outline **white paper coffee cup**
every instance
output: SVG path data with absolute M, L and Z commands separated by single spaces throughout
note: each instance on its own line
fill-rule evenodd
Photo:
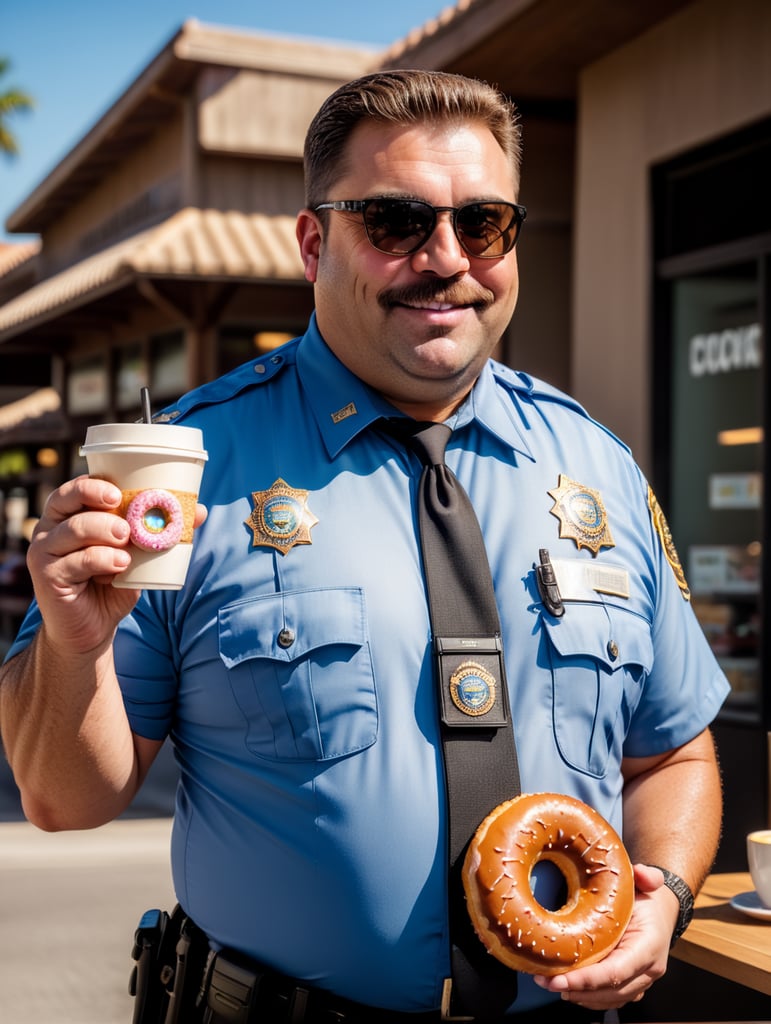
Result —
M 119 511 L 131 526 L 131 565 L 112 580 L 115 588 L 179 590 L 184 583 L 192 553 L 193 521 L 204 465 L 209 457 L 203 447 L 203 434 L 198 428 L 152 423 L 115 423 L 90 426 L 80 452 L 86 459 L 90 476 L 110 481 L 122 490 L 123 498 Z
M 771 829 L 753 831 L 747 837 L 747 852 L 749 868 L 755 890 L 762 903 L 767 907 L 771 909 Z

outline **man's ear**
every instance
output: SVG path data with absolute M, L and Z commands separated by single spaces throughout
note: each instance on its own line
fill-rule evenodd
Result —
M 299 246 L 304 268 L 304 276 L 308 282 L 315 283 L 317 278 L 319 254 L 322 242 L 322 228 L 318 216 L 312 211 L 306 208 L 300 211 L 297 218 L 296 227 L 296 235 Z

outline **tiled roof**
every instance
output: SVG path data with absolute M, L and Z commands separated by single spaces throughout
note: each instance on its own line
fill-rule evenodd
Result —
M 435 17 L 428 20 L 394 43 L 381 54 L 379 59 L 381 66 L 386 67 L 392 62 L 396 62 L 407 53 L 442 30 L 453 25 L 456 20 L 469 9 L 477 4 L 480 0 L 459 0 L 454 4 L 443 8 Z
M 36 419 L 48 413 L 55 413 L 59 411 L 61 406 L 61 399 L 57 391 L 51 387 L 39 389 L 20 399 L 0 407 L 0 431 L 8 431 L 31 419 Z
M 295 217 L 185 208 L 162 223 L 99 252 L 41 282 L 0 307 L 0 340 L 15 334 L 35 321 L 42 322 L 124 287 L 139 278 L 159 278 L 258 281 L 304 280 L 303 268 L 295 236 Z
M 0 278 L 37 254 L 40 250 L 40 243 L 36 241 L 22 243 L 10 242 L 0 242 Z

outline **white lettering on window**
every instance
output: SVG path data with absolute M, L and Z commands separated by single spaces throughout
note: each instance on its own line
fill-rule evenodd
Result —
M 696 377 L 719 374 L 747 368 L 759 368 L 762 364 L 761 325 L 756 323 L 747 326 L 694 336 L 689 342 L 689 367 L 691 376 Z

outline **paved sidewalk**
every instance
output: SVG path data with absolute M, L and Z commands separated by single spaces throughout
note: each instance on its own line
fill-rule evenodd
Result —
M 47 834 L 22 821 L 0 824 L 0 1019 L 9 1024 L 130 1024 L 134 1005 L 127 992 L 134 928 L 145 909 L 155 906 L 170 908 L 173 903 L 169 864 L 170 819 L 121 820 L 91 831 Z

